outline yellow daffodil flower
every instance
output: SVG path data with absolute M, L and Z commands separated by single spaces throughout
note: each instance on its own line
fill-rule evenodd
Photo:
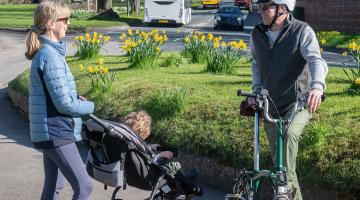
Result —
M 214 37 L 212 33 L 210 33 L 208 34 L 208 38 L 211 42 L 212 41 Z
M 357 78 L 356 78 L 354 82 L 355 82 L 356 85 L 360 85 L 360 77 L 359 77 Z
M 185 37 L 184 39 L 184 43 L 189 43 L 190 42 L 190 38 L 189 37 Z
M 325 45 L 326 44 L 326 40 L 324 39 L 321 40 L 321 45 Z
M 99 58 L 97 61 L 99 65 L 103 65 L 104 63 L 104 59 L 103 58 Z

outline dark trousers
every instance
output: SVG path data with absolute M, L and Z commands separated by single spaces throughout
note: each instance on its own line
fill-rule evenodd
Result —
M 43 161 L 44 165 L 45 179 L 42 193 L 41 200 L 47 200 L 58 199 L 59 192 L 63 189 L 64 183 L 64 176 L 70 184 L 74 192 L 72 199 L 75 200 L 88 200 L 91 192 L 92 192 L 92 187 L 91 180 L 86 170 L 81 158 L 78 150 L 75 144 L 76 143 L 73 143 L 49 149 L 43 149 Z

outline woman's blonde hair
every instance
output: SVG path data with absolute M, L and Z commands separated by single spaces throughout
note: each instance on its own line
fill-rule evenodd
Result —
M 26 40 L 26 46 L 27 50 L 25 54 L 26 58 L 30 60 L 31 60 L 37 51 L 41 46 L 38 36 L 45 33 L 47 30 L 46 25 L 47 27 L 48 22 L 55 21 L 63 14 L 71 15 L 70 14 L 70 9 L 66 3 L 62 0 L 44 0 L 39 4 L 34 12 L 34 24 L 28 34 Z
M 140 135 L 143 140 L 145 140 L 150 135 L 151 131 L 151 118 L 149 114 L 144 111 L 139 111 L 137 112 L 132 112 L 127 115 L 124 120 L 124 122 L 128 124 L 134 131 Z

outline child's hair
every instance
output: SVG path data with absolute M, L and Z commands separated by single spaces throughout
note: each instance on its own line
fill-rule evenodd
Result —
M 37 6 L 35 11 L 34 12 L 34 25 L 32 25 L 31 29 L 26 39 L 26 46 L 27 50 L 25 54 L 26 58 L 30 60 L 31 60 L 37 51 L 41 46 L 38 36 L 45 33 L 47 31 L 47 27 L 46 27 L 48 22 L 55 21 L 63 14 L 70 15 L 70 9 L 66 3 L 62 0 L 44 0 Z
M 132 112 L 125 116 L 124 122 L 128 124 L 132 129 L 140 135 L 143 140 L 147 139 L 149 137 L 151 130 L 151 118 L 149 114 L 147 112 L 143 111 L 139 111 L 137 112 Z

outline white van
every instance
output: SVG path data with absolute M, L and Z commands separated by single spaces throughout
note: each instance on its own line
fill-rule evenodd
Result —
M 144 14 L 143 23 L 159 23 L 176 24 L 187 25 L 191 20 L 191 0 L 145 0 L 144 5 Z

